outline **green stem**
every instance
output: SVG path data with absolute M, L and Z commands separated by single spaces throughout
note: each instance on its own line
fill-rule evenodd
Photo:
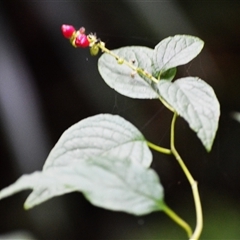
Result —
M 104 44 L 98 43 L 98 47 L 104 52 L 107 53 L 115 58 L 119 63 L 120 64 L 124 64 L 126 65 L 133 70 L 133 71 L 141 74 L 153 81 L 153 82 L 157 83 L 160 81 L 154 77 L 149 73 L 147 72 L 143 69 L 135 67 L 131 62 L 127 61 L 124 59 L 120 57 L 105 47 Z
M 163 104 L 164 106 L 174 113 L 175 111 L 173 107 L 171 106 L 159 95 L 159 99 Z
M 89 42 L 90 40 L 90 47 L 96 46 L 102 50 L 102 52 L 103 52 L 107 53 L 115 58 L 119 64 L 124 64 L 126 65 L 134 71 L 134 72 L 139 73 L 143 75 L 151 80 L 156 83 L 157 83 L 160 81 L 154 77 L 149 73 L 143 69 L 141 68 L 135 67 L 131 62 L 127 61 L 105 47 L 105 43 L 101 41 L 93 34 L 89 34 L 88 37 Z
M 152 143 L 148 141 L 147 140 L 147 144 L 148 146 L 156 151 L 166 154 L 171 154 L 171 150 L 166 148 L 161 147 Z
M 170 142 L 172 154 L 173 154 L 181 167 L 187 178 L 191 186 L 194 200 L 196 213 L 196 226 L 192 236 L 189 238 L 192 240 L 198 240 L 201 234 L 203 226 L 203 222 L 202 211 L 201 203 L 198 188 L 197 183 L 193 178 L 191 174 L 177 151 L 175 147 L 174 140 L 175 124 L 177 116 L 177 115 L 176 111 L 173 116 L 172 122 L 171 125 L 171 142 Z
M 166 214 L 175 222 L 184 229 L 187 233 L 188 237 L 191 237 L 192 235 L 192 230 L 190 226 L 182 219 L 172 210 L 165 204 L 163 208 L 162 209 L 165 213 Z

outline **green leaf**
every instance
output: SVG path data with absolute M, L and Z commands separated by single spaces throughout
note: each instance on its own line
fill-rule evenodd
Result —
M 153 54 L 154 68 L 155 66 L 156 71 L 163 72 L 171 68 L 182 65 L 187 63 L 197 56 L 200 52 L 204 46 L 204 42 L 200 39 L 196 37 L 185 35 L 176 35 L 172 37 L 169 37 L 163 40 L 157 45 L 155 47 Z
M 68 166 L 56 168 L 51 168 L 45 171 L 40 172 L 36 172 L 32 174 L 23 176 L 17 181 L 0 192 L 0 199 L 11 195 L 17 192 L 27 189 L 37 188 L 39 190 L 32 193 L 25 203 L 25 208 L 28 209 L 41 203 L 52 197 L 61 195 L 67 192 L 79 191 L 83 193 L 88 200 L 94 205 L 111 210 L 128 212 L 137 215 L 141 215 L 149 213 L 153 211 L 161 210 L 164 205 L 163 198 L 163 189 L 159 181 L 157 174 L 152 170 L 146 168 L 137 162 L 133 162 L 127 159 L 124 160 L 116 158 L 105 158 L 98 157 L 81 161 Z
M 166 80 L 171 81 L 173 80 L 175 76 L 177 71 L 176 67 L 172 68 L 160 74 L 160 80 Z
M 191 129 L 195 131 L 205 147 L 210 152 L 218 127 L 218 123 L 220 114 L 220 108 L 219 103 L 213 90 L 207 83 L 200 79 L 195 77 L 188 77 L 180 79 L 172 83 L 168 81 L 159 81 L 159 93 L 177 112 L 181 116 L 188 122 Z
M 59 140 L 50 153 L 46 161 L 43 169 L 45 170 L 51 167 L 55 167 L 68 165 L 74 162 L 81 161 L 84 159 L 88 159 L 95 156 L 114 157 L 118 157 L 119 159 L 123 159 L 127 158 L 131 161 L 135 161 L 141 163 L 144 167 L 149 167 L 152 161 L 152 154 L 148 147 L 144 137 L 136 127 L 121 117 L 116 115 L 106 114 L 101 114 L 87 118 L 79 122 L 72 126 L 63 133 Z
M 119 64 L 114 57 L 106 53 L 104 53 L 99 59 L 98 64 L 98 68 L 101 75 L 105 82 L 112 88 L 121 94 L 132 98 L 136 98 L 149 99 L 158 98 L 158 93 L 154 90 L 155 84 L 148 79 L 144 78 L 137 73 L 134 73 L 132 69 L 128 66 L 124 64 Z M 149 73 L 153 75 L 155 74 L 152 64 L 153 49 L 145 47 L 130 46 L 132 47 L 125 47 L 111 51 L 127 61 L 131 62 L 136 67 L 141 68 L 145 70 Z

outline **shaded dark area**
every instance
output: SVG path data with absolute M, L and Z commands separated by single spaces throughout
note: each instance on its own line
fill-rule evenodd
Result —
M 240 195 L 240 147 L 240 124 L 231 118 L 232 111 L 240 111 L 240 76 L 239 72 L 240 54 L 240 1 L 195 1 L 185 0 L 183 1 L 161 1 L 153 2 L 131 1 L 19 1 L 0 1 L 0 137 L 0 172 L 1 176 L 0 187 L 4 187 L 11 183 L 24 173 L 40 170 L 49 152 L 64 131 L 73 124 L 89 116 L 103 112 L 119 114 L 137 126 L 149 140 L 163 146 L 169 146 L 169 133 L 171 114 L 156 100 L 136 100 L 127 98 L 115 92 L 106 85 L 98 73 L 97 64 L 98 57 L 91 57 L 88 49 L 74 49 L 62 36 L 60 26 L 65 23 L 79 27 L 84 26 L 88 32 L 95 32 L 106 44 L 109 49 L 132 45 L 143 45 L 153 48 L 163 38 L 177 34 L 188 34 L 197 36 L 204 40 L 205 47 L 202 53 L 191 63 L 178 68 L 177 77 L 198 76 L 210 84 L 214 89 L 221 105 L 221 115 L 220 124 L 212 152 L 207 153 L 196 136 L 181 118 L 177 122 L 176 145 L 178 149 L 194 177 L 198 181 L 203 204 L 205 224 L 202 239 L 237 239 L 240 235 L 239 223 L 240 211 L 239 201 Z M 22 193 L 0 201 L 1 222 L 0 234 L 23 230 L 33 235 L 37 239 L 186 239 L 185 233 L 162 213 L 154 213 L 147 216 L 137 217 L 122 213 L 107 211 L 90 205 L 79 192 L 53 199 L 29 211 L 24 211 L 22 205 L 28 193 Z M 154 161 L 152 167 L 158 172 L 165 191 L 165 198 L 168 205 L 194 226 L 195 222 L 195 215 L 190 186 L 173 157 L 154 154 Z

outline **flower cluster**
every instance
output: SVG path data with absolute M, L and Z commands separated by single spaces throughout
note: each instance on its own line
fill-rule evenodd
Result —
M 88 38 L 86 34 L 85 33 L 85 29 L 86 28 L 82 27 L 77 31 L 75 29 L 72 25 L 68 25 L 64 24 L 61 28 L 62 32 L 65 38 L 69 39 L 71 43 L 74 47 L 80 47 L 82 48 L 89 47 L 90 43 Z

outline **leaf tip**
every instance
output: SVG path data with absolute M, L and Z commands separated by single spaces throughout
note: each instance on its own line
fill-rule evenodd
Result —
M 212 143 L 211 146 L 206 146 L 205 148 L 208 153 L 210 153 L 212 149 Z
M 26 211 L 31 209 L 33 207 L 26 201 L 23 206 L 24 210 L 26 210 Z

